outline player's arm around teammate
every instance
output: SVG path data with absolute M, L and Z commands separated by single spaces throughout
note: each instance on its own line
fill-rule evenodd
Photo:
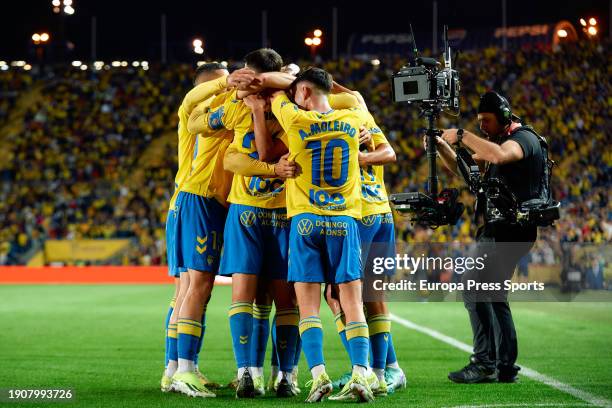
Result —
M 191 134 L 213 135 L 211 127 L 214 127 L 214 123 L 209 123 L 207 114 L 210 110 L 210 107 L 218 104 L 217 99 L 221 102 L 225 98 L 217 98 L 211 102 L 203 104 L 202 102 L 207 101 L 211 96 L 218 95 L 234 88 L 243 87 L 248 85 L 253 81 L 255 73 L 251 70 L 246 68 L 242 68 L 222 77 L 210 84 L 200 84 L 187 93 L 182 104 L 183 108 L 188 116 L 187 129 Z

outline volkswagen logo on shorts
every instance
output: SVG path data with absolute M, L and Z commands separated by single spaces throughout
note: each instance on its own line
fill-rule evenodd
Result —
M 376 219 L 376 215 L 369 215 L 367 216 L 362 218 L 361 221 L 363 225 L 368 226 L 368 227 L 373 225 L 374 224 Z
M 310 235 L 313 229 L 313 224 L 311 220 L 307 219 L 302 219 L 298 222 L 297 227 L 298 233 L 303 236 L 305 236 Z
M 255 213 L 249 210 L 245 210 L 247 211 L 242 212 L 240 216 L 240 221 L 242 225 L 246 227 L 250 227 L 254 224 L 256 217 Z

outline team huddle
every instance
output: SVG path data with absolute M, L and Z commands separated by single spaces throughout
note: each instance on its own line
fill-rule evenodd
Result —
M 160 384 L 163 392 L 173 391 L 196 397 L 215 397 L 211 390 L 219 386 L 205 378 L 197 364 L 205 330 L 206 310 L 217 274 L 232 277 L 232 298 L 228 315 L 238 375 L 232 384 L 238 398 L 252 398 L 270 392 L 282 398 L 299 394 L 297 366 L 302 350 L 312 374 L 307 402 L 318 402 L 328 397 L 333 400 L 371 401 L 406 386 L 406 379 L 397 361 L 390 331 L 389 314 L 384 300 L 364 301 L 361 290 L 364 267 L 375 251 L 388 251 L 375 256 L 394 256 L 394 227 L 383 179 L 383 164 L 396 161 L 394 151 L 371 116 L 361 95 L 336 83 L 326 71 L 314 67 L 299 73 L 294 64 L 284 68 L 282 58 L 272 49 L 260 49 L 245 55 L 245 67 L 229 74 L 222 64 L 208 63 L 197 68 L 194 88 L 186 95 L 178 111 L 178 168 L 166 226 L 169 273 L 175 277 L 176 287 L 166 322 L 166 367 Z M 326 372 L 323 348 L 323 329 L 320 317 L 321 292 L 335 317 L 337 331 L 349 357 L 352 370 L 333 383 Z M 266 385 L 262 371 L 269 336 L 272 342 L 271 375 Z M 272 305 L 276 311 L 270 324 Z

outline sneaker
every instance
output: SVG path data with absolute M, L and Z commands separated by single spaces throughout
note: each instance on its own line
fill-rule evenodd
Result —
M 236 389 L 236 398 L 255 398 L 255 389 L 253 380 L 247 368 L 244 372 L 242 376 L 238 381 Z
M 265 384 L 264 377 L 262 376 L 253 376 L 253 381 L 255 396 L 261 396 L 265 395 Z
M 498 376 L 497 378 L 499 382 L 506 383 L 515 383 L 518 379 L 518 373 L 521 369 L 518 365 L 514 365 L 511 367 L 498 367 Z
M 406 388 L 407 384 L 407 380 L 405 374 L 401 368 L 387 367 L 385 370 L 385 380 L 388 394 L 392 393 L 399 389 Z
M 337 393 L 329 398 L 330 400 L 341 401 L 348 401 L 355 400 L 355 396 L 352 392 L 350 388 L 345 384 L 341 390 Z M 346 382 L 348 383 L 351 380 L 349 379 L 350 380 Z
M 283 378 L 278 384 L 278 386 L 276 392 L 276 396 L 279 397 L 284 398 L 291 397 L 295 396 L 293 388 L 291 383 L 285 378 Z
M 165 393 L 173 391 L 172 382 L 172 378 L 165 375 L 165 371 L 164 373 L 161 380 L 161 391 Z
M 374 400 L 374 396 L 366 378 L 362 375 L 354 374 L 351 378 L 339 393 L 331 397 L 330 400 L 357 400 L 361 402 L 370 402 Z
M 388 396 L 388 389 L 387 385 L 385 381 L 380 381 L 374 372 L 371 372 L 367 379 L 369 385 L 371 390 L 376 397 L 381 396 Z
M 319 402 L 321 401 L 332 392 L 333 387 L 330 379 L 327 373 L 321 373 L 315 380 L 311 380 L 306 383 L 306 386 L 311 386 L 309 394 L 305 402 L 311 403 L 312 402 Z
M 270 375 L 266 388 L 268 392 L 272 393 L 276 392 L 280 380 L 280 376 L 278 372 L 276 375 Z
M 495 369 L 486 367 L 481 364 L 473 357 L 470 358 L 470 363 L 460 370 L 448 373 L 448 378 L 455 383 L 464 383 L 468 384 L 488 382 L 492 382 L 497 380 L 497 373 Z
M 174 390 L 192 397 L 209 398 L 217 396 L 207 389 L 200 381 L 197 375 L 193 372 L 183 372 L 181 373 L 175 373 L 172 379 L 172 388 Z
M 195 372 L 199 379 L 202 384 L 203 385 L 208 388 L 217 389 L 221 387 L 221 385 L 217 383 L 211 381 L 198 369 L 197 368 Z
M 340 377 L 340 378 L 333 382 L 332 384 L 335 390 L 336 389 L 341 390 L 350 380 L 352 376 L 352 372 L 348 372 L 344 374 Z
M 296 365 L 293 370 L 291 376 L 291 384 L 293 388 L 294 395 L 297 395 L 301 393 L 301 389 L 299 388 L 298 375 L 298 369 Z

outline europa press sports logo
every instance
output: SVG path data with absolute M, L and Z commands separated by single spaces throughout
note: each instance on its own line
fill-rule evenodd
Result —
M 298 233 L 303 236 L 305 236 L 310 235 L 313 229 L 313 224 L 311 220 L 307 219 L 302 219 L 298 222 L 297 227 Z
M 255 222 L 256 216 L 254 212 L 249 210 L 246 210 L 241 213 L 240 217 L 240 221 L 243 226 L 247 227 L 247 228 L 252 226 Z

